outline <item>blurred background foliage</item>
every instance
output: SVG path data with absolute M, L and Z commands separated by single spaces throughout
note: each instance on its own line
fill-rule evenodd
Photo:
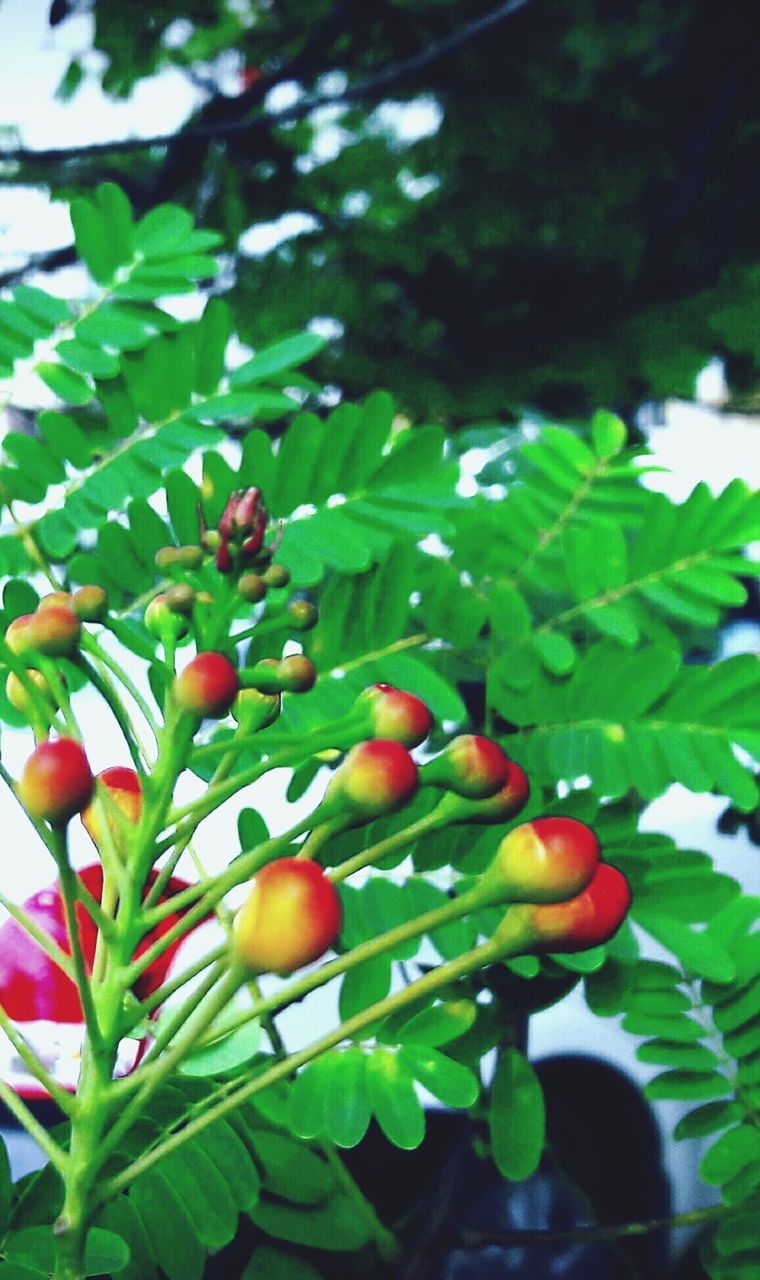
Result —
M 44 183 L 65 196 L 113 179 L 125 188 L 139 213 L 166 199 L 188 207 L 198 224 L 222 229 L 231 254 L 215 290 L 231 294 L 242 339 L 257 347 L 275 334 L 299 329 L 316 315 L 330 320 L 331 341 L 315 367 L 315 376 L 355 398 L 372 386 L 392 385 L 405 412 L 455 425 L 487 415 L 518 416 L 528 406 L 566 417 L 606 404 L 627 417 L 645 400 L 692 395 L 696 374 L 714 354 L 724 357 L 736 407 L 753 407 L 758 372 L 754 340 L 757 313 L 760 95 L 755 68 L 754 5 L 734 0 L 718 9 L 706 0 L 578 0 L 517 0 L 494 6 L 479 0 L 288 0 L 202 0 L 125 6 L 116 0 L 97 0 L 94 31 L 106 94 L 128 98 L 138 81 L 174 63 L 199 86 L 199 107 L 177 136 L 154 147 L 99 147 L 43 154 L 18 150 L 4 163 L 4 183 Z M 299 229 L 266 254 L 248 248 L 251 226 L 280 221 Z M 58 93 L 71 96 L 93 70 L 75 57 Z M 56 26 L 81 5 L 53 0 L 49 21 Z M 49 256 L 43 267 L 75 260 L 73 248 Z

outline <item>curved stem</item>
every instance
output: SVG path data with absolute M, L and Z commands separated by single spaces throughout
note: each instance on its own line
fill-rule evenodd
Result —
M 65 1116 L 72 1117 L 76 1110 L 75 1098 L 58 1084 L 49 1073 L 41 1060 L 28 1042 L 11 1020 L 0 1004 L 0 1026 L 17 1054 L 31 1074 L 56 1103 Z
M 82 670 L 86 677 L 108 705 L 118 724 L 130 755 L 137 771 L 141 773 L 148 762 L 148 753 L 134 733 L 130 721 L 116 692 L 105 677 L 85 658 L 80 654 L 77 660 L 77 666 Z
M 12 1087 L 0 1078 L 0 1098 L 25 1130 L 38 1144 L 56 1170 L 64 1176 L 68 1161 L 66 1152 L 57 1144 Z

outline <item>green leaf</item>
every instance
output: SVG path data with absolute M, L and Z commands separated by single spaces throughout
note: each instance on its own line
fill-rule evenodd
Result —
M 391 959 L 386 955 L 382 955 L 370 959 L 348 971 L 344 977 L 341 987 L 339 1006 L 341 1020 L 345 1020 L 387 996 L 390 989 L 391 979 Z
M 330 1055 L 330 1072 L 325 1086 L 326 1090 L 324 1109 L 326 1131 L 337 1146 L 348 1148 L 356 1146 L 366 1134 L 371 1115 L 370 1095 L 367 1080 L 367 1056 L 359 1046 L 350 1046 Z
M 20 1261 L 39 1269 L 39 1274 L 48 1274 L 54 1270 L 56 1257 L 56 1239 L 50 1228 L 45 1226 L 35 1226 L 22 1229 L 11 1234 L 5 1242 L 5 1252 L 10 1259 Z M 118 1273 L 129 1263 L 129 1248 L 119 1236 L 101 1228 L 92 1228 L 88 1231 L 85 1244 L 84 1271 L 85 1276 Z
M 533 643 L 542 663 L 554 675 L 566 675 L 575 667 L 576 656 L 575 648 L 571 642 L 563 633 L 556 631 L 537 631 L 533 637 Z
M 171 204 L 162 204 L 149 211 L 138 223 L 135 232 L 135 246 L 147 258 L 153 260 L 168 256 L 172 256 L 193 231 L 193 221 L 191 215 L 182 207 Z
M 700 976 L 719 982 L 730 982 L 734 976 L 735 970 L 732 959 L 714 939 L 709 939 L 666 916 L 638 910 L 634 914 L 638 923 L 658 942 L 676 955 L 686 969 Z
M 594 448 L 599 458 L 606 458 L 618 453 L 624 446 L 627 440 L 627 430 L 625 424 L 617 415 L 605 410 L 599 410 L 594 414 L 591 424 L 591 431 Z
M 693 1110 L 680 1119 L 673 1133 L 676 1140 L 683 1140 L 707 1136 L 743 1118 L 743 1109 L 739 1103 L 732 1101 L 709 1102 Z
M 404 1044 L 399 1052 L 399 1059 L 409 1070 L 419 1084 L 446 1106 L 457 1108 L 467 1108 L 474 1104 L 480 1092 L 479 1080 L 469 1068 L 428 1047 L 414 1044 Z
M 477 1017 L 477 1007 L 474 1002 L 466 1000 L 444 1001 L 424 1008 L 407 1019 L 393 1034 L 398 1043 L 424 1046 L 436 1048 L 458 1038 L 470 1029 Z
M 545 1128 L 545 1109 L 541 1085 L 532 1067 L 518 1050 L 511 1048 L 500 1054 L 492 1085 L 489 1113 L 489 1127 L 493 1159 L 502 1176 L 512 1181 L 520 1181 L 530 1176 L 537 1168 L 543 1151 Z
M 399 1059 L 398 1054 L 386 1049 L 378 1048 L 370 1055 L 367 1065 L 367 1075 L 372 1106 L 377 1122 L 391 1143 L 399 1148 L 408 1150 L 418 1147 L 424 1138 L 425 1126 L 424 1112 L 415 1092 L 412 1075 Z
M 354 1206 L 345 1196 L 337 1194 L 319 1206 L 294 1208 L 284 1203 L 264 1198 L 252 1209 L 250 1216 L 255 1224 L 269 1235 L 297 1244 L 338 1252 L 350 1252 L 362 1248 L 371 1237 L 371 1230 L 362 1215 L 356 1213 Z
M 261 1034 L 259 1021 L 253 1021 L 216 1040 L 206 1046 L 193 1050 L 180 1066 L 181 1074 L 196 1077 L 218 1076 L 242 1066 L 253 1058 L 260 1048 Z
M 702 1158 L 700 1165 L 700 1176 L 709 1185 L 721 1185 L 733 1179 L 748 1164 L 760 1160 L 760 1135 L 755 1127 L 749 1124 L 742 1124 L 722 1134 Z
M 700 1072 L 669 1070 L 654 1077 L 645 1087 L 645 1094 L 652 1100 L 670 1099 L 687 1100 L 705 1100 L 724 1097 L 732 1092 L 732 1086 L 724 1076 L 718 1073 L 707 1074 Z
M 709 1049 L 702 1045 L 689 1045 L 663 1040 L 651 1040 L 636 1049 L 636 1057 L 642 1062 L 681 1068 L 689 1070 L 711 1070 L 717 1063 L 717 1058 Z
M 302 1258 L 268 1245 L 263 1245 L 254 1249 L 247 1265 L 241 1275 L 239 1280 L 322 1280 L 321 1274 L 309 1263 Z
M 314 333 L 303 332 L 280 340 L 263 348 L 231 374 L 229 380 L 232 387 L 245 387 L 300 364 L 311 358 L 325 347 L 325 339 Z
M 130 1190 L 130 1196 L 142 1220 L 155 1251 L 158 1264 L 170 1280 L 202 1280 L 205 1260 L 205 1253 L 199 1241 L 195 1224 L 181 1200 L 168 1181 L 156 1169 L 139 1176 Z
M 280 1130 L 273 1132 L 259 1128 L 250 1130 L 251 1143 L 255 1157 L 262 1170 L 263 1187 L 269 1193 L 299 1205 L 315 1205 L 324 1202 L 335 1190 L 335 1178 L 325 1159 L 315 1151 Z
M 50 362 L 40 362 L 36 367 L 36 371 L 41 379 L 59 399 L 66 403 L 76 405 L 83 405 L 93 398 L 93 389 L 85 379 L 62 364 Z
M 31 316 L 47 325 L 49 333 L 58 325 L 64 323 L 71 318 L 71 311 L 69 303 L 51 295 L 40 289 L 26 285 L 19 285 L 13 291 L 13 298 L 16 303 Z
M 10 1166 L 7 1148 L 4 1140 L 0 1137 L 0 1238 L 4 1235 L 8 1227 L 13 1196 Z

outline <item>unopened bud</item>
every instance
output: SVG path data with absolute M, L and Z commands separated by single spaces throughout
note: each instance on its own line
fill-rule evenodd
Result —
M 108 595 L 105 589 L 95 584 L 80 587 L 72 596 L 72 606 L 81 620 L 87 622 L 100 622 L 107 616 L 108 608 Z
M 164 644 L 172 644 L 187 634 L 188 630 L 188 622 L 183 616 L 169 607 L 165 594 L 160 594 L 151 601 L 145 611 L 145 624 L 149 633 Z
M 567 817 L 547 817 L 520 824 L 504 837 L 491 864 L 482 877 L 481 890 L 485 898 L 494 901 L 545 903 L 563 902 L 576 895 L 590 883 L 599 865 L 599 843 L 593 831 L 582 823 Z
M 166 606 L 173 612 L 187 617 L 191 616 L 196 598 L 196 593 L 188 584 L 180 583 L 169 589 L 165 595 Z
M 271 564 L 266 569 L 263 575 L 264 581 L 268 587 L 277 588 L 282 588 L 288 585 L 290 581 L 290 572 L 283 564 Z
M 243 599 L 250 603 L 258 603 L 265 598 L 267 588 L 263 578 L 257 574 L 250 572 L 242 575 L 238 583 L 238 592 Z
M 283 691 L 298 693 L 306 692 L 312 688 L 316 682 L 317 672 L 313 662 L 304 655 L 293 655 L 283 659 L 278 663 L 277 672 Z
M 287 612 L 296 630 L 303 632 L 310 630 L 316 625 L 319 619 L 319 614 L 317 608 L 307 600 L 299 599 L 290 602 L 287 608 Z
M 271 725 L 279 716 L 281 705 L 280 693 L 271 694 L 263 693 L 254 688 L 245 688 L 240 690 L 232 707 L 232 714 L 243 732 L 251 734 Z
M 324 801 L 326 810 L 338 812 L 342 810 L 352 811 L 365 820 L 396 811 L 409 801 L 417 791 L 419 780 L 417 766 L 408 751 L 402 744 L 392 740 L 373 739 L 357 744 L 348 752 L 327 788 Z
M 480 735 L 460 735 L 449 742 L 442 753 L 425 764 L 421 772 L 421 779 L 425 784 L 443 787 L 469 799 L 480 799 L 494 794 L 507 782 L 510 762 L 498 744 Z

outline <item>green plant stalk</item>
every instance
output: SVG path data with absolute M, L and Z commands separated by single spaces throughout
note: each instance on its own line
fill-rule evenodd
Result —
M 169 981 L 164 984 L 148 998 L 136 1005 L 133 1012 L 137 1015 L 135 1020 L 130 1019 L 129 1023 L 123 1027 L 123 1034 L 127 1035 L 142 1018 L 146 1017 L 190 981 L 228 953 L 227 943 L 223 943 L 217 948 L 200 958 L 191 966 Z
M 76 1110 L 75 1098 L 55 1082 L 36 1053 L 0 1005 L 0 1026 L 18 1055 L 39 1084 L 49 1093 L 65 1116 L 72 1117 Z
M 81 732 L 72 711 L 70 698 L 66 687 L 59 674 L 56 664 L 49 658 L 40 655 L 37 660 L 39 669 L 50 688 L 54 698 L 60 708 L 68 734 L 77 741 L 81 743 Z
M 204 984 L 199 998 L 193 1001 L 193 1008 L 185 1023 L 183 1036 L 156 1061 L 154 1071 L 147 1081 L 143 1080 L 143 1073 L 138 1070 L 133 1077 L 143 1084 L 123 1110 L 100 1145 L 98 1153 L 99 1165 L 113 1151 L 122 1137 L 139 1118 L 148 1100 L 194 1046 L 200 1034 L 210 1026 L 227 1005 L 245 980 L 245 974 L 241 967 L 234 966 L 226 972 L 221 964 L 210 976 L 213 980 Z M 212 991 L 218 980 L 217 991 Z
M 0 1079 L 0 1098 L 21 1125 L 38 1144 L 53 1166 L 63 1178 L 66 1174 L 68 1163 L 67 1153 L 58 1145 L 13 1088 L 4 1081 Z
M 142 1061 L 141 1066 L 153 1061 L 162 1053 L 227 970 L 228 951 L 225 947 L 224 953 L 199 985 L 190 994 L 184 1002 L 171 1016 L 160 1020 L 155 1032 L 153 1043 Z
M 97 1207 L 125 1188 L 160 1160 L 244 1102 L 348 1038 L 352 1038 L 375 1023 L 411 1005 L 479 968 L 510 953 L 501 945 L 490 941 L 434 969 L 396 993 L 387 997 L 348 1019 L 304 1049 L 293 1053 L 204 1110 L 197 1118 L 134 1161 L 118 1174 L 104 1181 L 96 1194 L 93 1207 Z
M 160 730 L 154 715 L 147 701 L 134 683 L 118 662 L 108 652 L 90 633 L 83 631 L 80 644 L 80 648 L 86 651 L 113 674 L 135 703 L 157 741 Z
M 141 773 L 149 762 L 149 757 L 144 745 L 139 742 L 117 694 L 108 681 L 90 662 L 80 654 L 77 660 L 77 665 L 104 700 L 109 707 L 117 722 L 136 770 Z
M 28 934 L 65 975 L 75 982 L 76 980 L 72 958 L 63 951 L 26 911 L 0 893 L 0 904 L 8 913 Z
M 88 1035 L 92 1040 L 96 1053 L 101 1053 L 103 1049 L 101 1030 L 93 998 L 91 983 L 87 970 L 80 940 L 75 908 L 78 898 L 77 877 L 69 862 L 65 829 L 54 831 L 57 847 L 55 853 L 59 874 L 64 911 L 76 983 L 85 1019 Z
M 446 818 L 439 815 L 434 810 L 402 830 L 394 833 L 374 845 L 369 847 L 326 872 L 327 878 L 336 884 L 342 882 L 357 871 L 375 863 L 422 835 L 448 825 Z

